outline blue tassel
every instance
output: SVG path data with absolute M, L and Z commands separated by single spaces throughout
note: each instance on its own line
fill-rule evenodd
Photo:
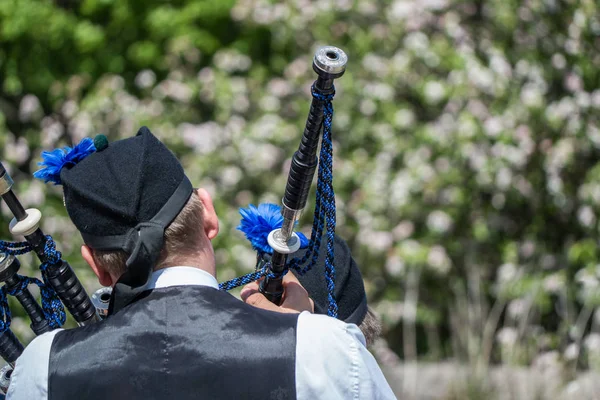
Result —
M 50 152 L 42 152 L 43 161 L 37 164 L 45 168 L 39 170 L 34 173 L 34 177 L 43 180 L 47 183 L 52 182 L 57 185 L 62 184 L 60 177 L 60 174 L 63 168 L 68 167 L 72 167 L 88 156 L 96 151 L 93 140 L 89 138 L 84 138 L 80 143 L 73 148 L 68 147 L 68 146 L 62 149 L 56 149 Z
M 247 208 L 240 208 L 239 211 L 242 217 L 241 222 L 237 229 L 243 232 L 252 245 L 255 250 L 262 253 L 273 254 L 273 249 L 269 246 L 267 238 L 270 232 L 281 227 L 283 223 L 283 218 L 280 206 L 268 203 L 264 203 L 257 206 L 251 205 Z M 297 232 L 301 242 L 301 248 L 307 248 L 309 240 L 301 233 Z

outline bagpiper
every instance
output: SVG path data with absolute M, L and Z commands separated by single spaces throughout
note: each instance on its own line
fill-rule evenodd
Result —
M 289 273 L 284 280 L 285 298 L 281 307 L 264 305 L 253 285 L 245 288 L 243 296 L 247 301 L 271 309 L 267 310 L 243 302 L 218 288 L 216 276 L 218 270 L 211 241 L 218 235 L 219 225 L 210 194 L 205 189 L 194 189 L 177 158 L 145 126 L 135 136 L 109 144 L 103 136 L 83 140 L 68 153 L 57 151 L 45 155 L 46 166 L 37 176 L 63 186 L 65 205 L 70 218 L 83 237 L 82 255 L 102 285 L 113 287 L 108 318 L 98 323 L 67 330 L 59 329 L 43 334 L 34 339 L 17 361 L 7 398 L 11 400 L 110 399 L 138 400 L 157 399 L 391 399 L 395 398 L 378 365 L 366 347 L 365 339 L 357 325 L 313 312 L 313 303 L 300 283 Z M 364 318 L 367 312 L 360 295 L 354 308 Z

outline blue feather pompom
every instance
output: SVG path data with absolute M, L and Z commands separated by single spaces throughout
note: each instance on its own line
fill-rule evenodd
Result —
M 34 173 L 34 177 L 40 179 L 44 180 L 44 182 L 52 182 L 58 185 L 62 184 L 60 177 L 60 174 L 63 168 L 68 167 L 72 167 L 88 156 L 96 151 L 93 140 L 89 138 L 85 138 L 73 148 L 67 146 L 62 149 L 56 149 L 50 152 L 44 151 L 42 154 L 43 161 L 37 164 L 45 168 L 39 170 Z
M 240 208 L 239 211 L 242 217 L 241 224 L 236 228 L 243 232 L 248 240 L 251 242 L 253 248 L 258 252 L 272 254 L 273 250 L 268 243 L 268 236 L 270 232 L 281 227 L 283 223 L 283 218 L 280 206 L 268 203 L 262 203 L 257 207 L 251 204 L 248 208 Z M 301 248 L 307 248 L 309 241 L 303 233 L 297 232 L 301 242 Z

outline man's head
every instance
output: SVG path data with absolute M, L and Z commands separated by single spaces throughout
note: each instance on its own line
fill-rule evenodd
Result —
M 178 215 L 165 230 L 163 248 L 153 270 L 157 270 L 173 266 L 196 266 L 205 270 L 215 276 L 214 256 L 210 241 L 218 234 L 218 220 L 209 193 L 202 189 L 198 189 L 193 192 L 185 206 Z M 126 270 L 126 263 L 129 256 L 124 250 L 109 251 L 95 250 L 84 244 L 81 250 L 83 257 L 93 270 L 97 276 L 101 285 L 106 286 L 113 286 Z
M 39 172 L 40 177 L 63 185 L 65 204 L 68 214 L 82 235 L 85 245 L 82 251 L 84 257 L 94 270 L 103 284 L 115 286 L 115 293 L 121 292 L 131 300 L 135 288 L 140 288 L 146 283 L 153 269 L 177 264 L 196 265 L 191 260 L 201 259 L 205 265 L 200 266 L 214 274 L 214 258 L 210 241 L 218 231 L 218 223 L 209 194 L 203 190 L 194 191 L 178 160 L 146 127 L 142 127 L 136 136 L 109 144 L 103 136 L 93 142 L 88 139 L 66 153 L 59 151 L 44 154 L 46 169 Z

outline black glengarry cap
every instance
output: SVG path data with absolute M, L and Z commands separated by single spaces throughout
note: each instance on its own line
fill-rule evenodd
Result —
M 134 137 L 110 143 L 96 140 L 100 148 L 72 165 L 66 163 L 59 172 L 59 180 L 64 189 L 65 206 L 71 219 L 81 233 L 85 243 L 95 250 L 124 250 L 128 255 L 127 270 L 116 284 L 110 311 L 115 312 L 130 302 L 137 294 L 135 289 L 142 287 L 147 283 L 162 249 L 165 229 L 176 217 L 188 201 L 193 189 L 178 160 L 146 127 L 142 127 Z
M 349 247 L 344 240 L 336 236 L 334 241 L 335 261 L 335 289 L 334 296 L 338 305 L 338 318 L 348 323 L 360 325 L 366 316 L 368 307 L 366 294 L 361 273 L 351 254 Z M 327 314 L 328 306 L 328 290 L 325 275 L 326 241 L 322 240 L 318 261 L 305 275 L 301 276 L 295 273 L 298 279 L 315 303 L 315 313 L 322 314 Z M 307 250 L 300 250 L 291 257 L 302 257 Z

